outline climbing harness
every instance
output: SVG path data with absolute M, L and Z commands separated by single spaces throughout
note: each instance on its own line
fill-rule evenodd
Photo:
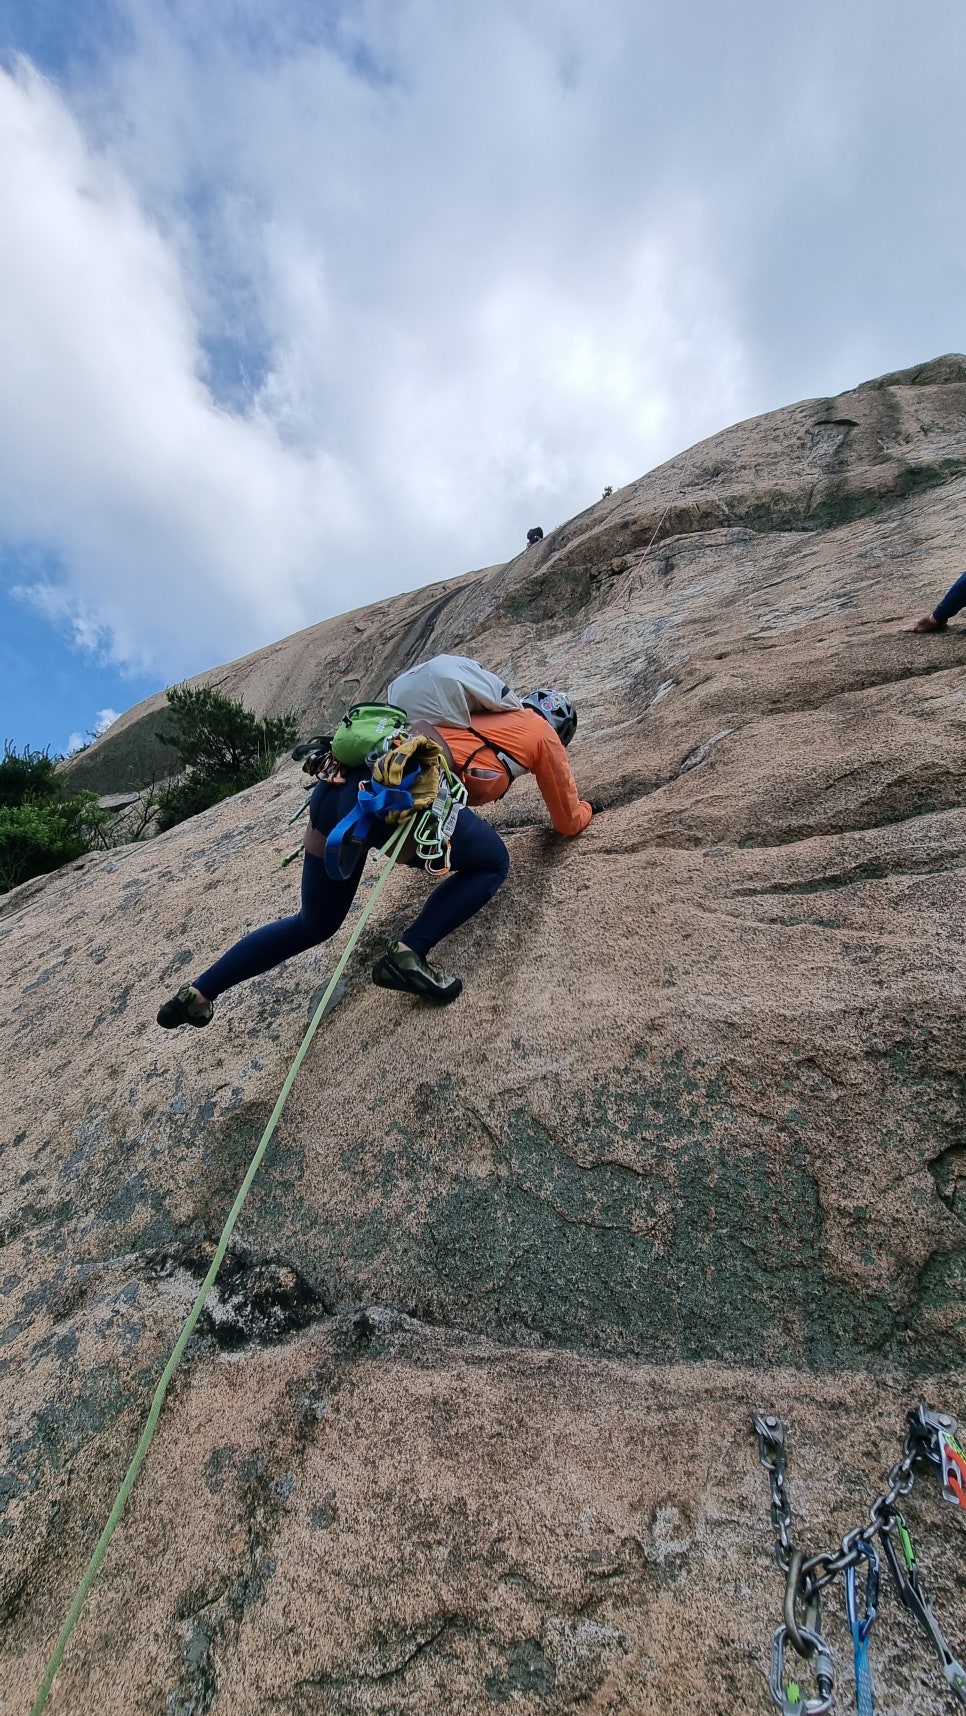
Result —
M 776 1561 L 785 1578 L 783 1621 L 773 1636 L 770 1681 L 771 1699 L 784 1716 L 825 1716 L 833 1704 L 834 1662 L 821 1629 L 821 1593 L 841 1572 L 845 1578 L 846 1609 L 853 1642 L 858 1716 L 872 1716 L 874 1708 L 867 1642 L 877 1614 L 879 1582 L 878 1538 L 900 1599 L 914 1616 L 939 1655 L 948 1686 L 962 1705 L 966 1706 L 966 1673 L 947 1643 L 922 1586 L 908 1530 L 897 1503 L 913 1490 L 918 1461 L 940 1466 L 944 1497 L 961 1506 L 966 1457 L 955 1438 L 957 1419 L 922 1404 L 907 1414 L 907 1430 L 900 1457 L 888 1475 L 884 1491 L 872 1502 L 867 1522 L 848 1531 L 836 1549 L 807 1557 L 792 1541 L 792 1513 L 787 1489 L 785 1425 L 776 1415 L 754 1415 L 760 1460 L 769 1477 Z M 818 1696 L 804 1699 L 797 1681 L 785 1682 L 785 1650 L 788 1643 L 805 1662 L 815 1680 Z M 861 1562 L 866 1564 L 865 1600 L 860 1615 L 858 1575 Z M 901 1559 L 894 1544 L 898 1535 Z
M 357 799 L 351 810 L 330 832 L 325 843 L 325 872 L 334 880 L 347 880 L 365 855 L 374 827 L 392 815 L 399 821 L 401 814 L 408 816 L 413 813 L 414 803 L 411 788 L 419 778 L 419 769 L 404 774 L 397 786 L 385 786 L 366 781 L 360 782 Z
M 377 879 L 313 1015 L 255 1151 L 225 1223 L 210 1266 L 154 1392 L 145 1427 L 114 1502 L 113 1507 L 82 1578 L 50 1658 L 38 1693 L 31 1710 L 31 1716 L 40 1716 L 71 1635 L 151 1444 L 166 1395 L 219 1271 L 244 1204 L 321 1019 L 373 909 L 393 869 L 406 835 L 404 824 L 393 831 L 381 854 L 389 861 Z

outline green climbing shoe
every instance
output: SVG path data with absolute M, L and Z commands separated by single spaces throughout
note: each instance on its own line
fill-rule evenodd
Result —
M 462 981 L 458 978 L 447 978 L 412 950 L 400 948 L 397 942 L 389 941 L 384 956 L 372 967 L 372 980 L 377 986 L 407 992 L 441 1005 L 455 1000 L 462 991 Z
M 190 985 L 186 984 L 179 989 L 177 995 L 162 1005 L 157 1014 L 157 1023 L 165 1029 L 174 1029 L 186 1023 L 198 1028 L 202 1028 L 209 1024 L 213 1016 L 213 1003 L 199 999 Z

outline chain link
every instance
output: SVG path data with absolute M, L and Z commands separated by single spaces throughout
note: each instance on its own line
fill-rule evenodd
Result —
M 866 1525 L 853 1527 L 842 1539 L 837 1551 L 822 1552 L 802 1562 L 799 1577 L 799 1592 L 806 1605 L 837 1576 L 863 1559 L 863 1545 L 890 1528 L 897 1501 L 911 1492 L 915 1482 L 915 1463 L 922 1458 L 937 1459 L 932 1446 L 934 1416 L 922 1406 L 917 1413 L 909 1413 L 909 1425 L 900 1458 L 889 1473 L 884 1491 L 872 1502 Z M 771 1517 L 776 1536 L 775 1559 L 786 1577 L 795 1551 L 792 1536 L 792 1515 L 786 1480 L 787 1465 L 784 1426 L 775 1415 L 756 1415 L 754 1422 L 758 1436 L 761 1462 L 769 1476 L 771 1495 Z
M 784 1428 L 777 1417 L 767 1416 L 754 1419 L 759 1439 L 760 1460 L 769 1477 L 771 1496 L 771 1519 L 776 1535 L 775 1556 L 781 1571 L 787 1575 L 793 1549 L 791 1538 L 792 1513 L 786 1483 L 786 1461 Z

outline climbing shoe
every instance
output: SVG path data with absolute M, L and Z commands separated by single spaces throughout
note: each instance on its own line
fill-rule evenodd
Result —
M 400 948 L 397 942 L 389 941 L 384 956 L 372 967 L 372 980 L 377 986 L 407 992 L 424 998 L 436 1004 L 445 1004 L 456 999 L 463 989 L 462 981 L 458 978 L 447 978 L 417 954 L 408 949 Z
M 213 1003 L 200 999 L 188 984 L 181 986 L 176 996 L 162 1005 L 157 1014 L 157 1023 L 165 1029 L 173 1029 L 185 1024 L 201 1028 L 209 1024 L 213 1016 Z

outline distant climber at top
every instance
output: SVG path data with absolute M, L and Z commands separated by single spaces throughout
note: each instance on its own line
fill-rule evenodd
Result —
M 959 612 L 966 604 L 966 571 L 951 586 L 933 612 L 918 621 L 909 629 L 916 633 L 931 633 L 945 630 L 949 619 Z
M 527 542 L 530 547 L 543 539 L 544 533 L 541 527 L 534 527 L 527 531 Z
M 577 712 L 567 692 L 541 687 L 521 701 L 499 678 L 469 658 L 442 654 L 403 673 L 389 685 L 389 700 L 405 710 L 408 717 L 443 745 L 449 761 L 467 790 L 470 806 L 502 799 L 518 776 L 532 772 L 545 801 L 555 831 L 568 837 L 578 834 L 590 823 L 594 806 L 580 799 L 565 752 L 577 728 Z

